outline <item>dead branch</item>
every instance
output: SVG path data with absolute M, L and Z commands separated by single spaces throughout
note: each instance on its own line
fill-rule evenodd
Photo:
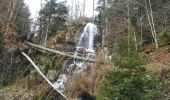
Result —
M 89 58 L 82 57 L 69 54 L 69 53 L 59 51 L 48 48 L 38 45 L 28 42 L 27 41 L 27 45 L 28 45 L 34 48 L 38 48 L 35 50 L 39 49 L 53 53 L 67 57 L 70 57 L 76 59 L 84 60 L 85 61 L 96 62 L 96 60 Z
M 22 55 L 27 58 L 27 59 L 34 67 L 37 71 L 47 82 L 52 88 L 53 86 L 54 91 L 55 89 L 57 93 L 58 92 L 61 96 L 67 100 L 68 100 L 67 96 L 66 96 L 57 89 L 54 87 L 54 86 L 46 77 L 40 70 L 38 67 L 38 65 L 37 67 L 33 61 L 32 61 L 28 55 L 23 52 L 22 51 Z

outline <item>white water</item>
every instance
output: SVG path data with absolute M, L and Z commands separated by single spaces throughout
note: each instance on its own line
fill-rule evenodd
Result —
M 80 53 L 81 53 L 83 57 L 93 58 L 95 55 L 95 51 L 93 46 L 94 44 L 93 40 L 95 35 L 97 35 L 98 34 L 97 27 L 95 24 L 91 23 L 87 23 L 87 24 L 84 29 L 83 33 L 81 35 L 78 43 L 76 47 L 75 56 L 77 56 L 79 52 Z M 74 69 L 76 73 L 79 73 L 86 69 L 91 63 L 83 61 L 77 60 L 73 60 L 71 64 L 69 66 L 68 70 L 73 69 Z M 68 79 L 68 76 L 65 74 L 61 74 L 56 82 L 53 83 L 54 87 L 60 91 L 61 92 L 63 92 L 65 89 L 65 85 Z M 72 68 L 72 67 L 76 67 L 77 68 Z
M 67 81 L 67 76 L 65 74 L 61 74 L 56 82 L 53 83 L 54 88 L 60 91 L 61 92 L 63 92 L 65 89 L 65 84 Z
M 94 49 L 93 45 L 95 45 L 93 43 L 94 35 L 97 35 L 97 26 L 92 23 L 87 23 L 87 24 L 84 29 L 84 31 L 81 35 L 80 39 L 78 43 L 77 48 L 85 48 L 86 50 L 87 51 L 93 53 L 94 53 Z M 75 50 L 78 51 L 78 50 L 79 49 Z

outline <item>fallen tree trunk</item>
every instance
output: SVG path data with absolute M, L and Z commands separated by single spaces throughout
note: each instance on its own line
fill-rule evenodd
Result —
M 34 48 L 40 49 L 46 51 L 60 55 L 67 57 L 70 57 L 76 59 L 84 60 L 85 61 L 96 62 L 96 60 L 94 59 L 81 57 L 79 56 L 72 55 L 68 53 L 55 50 L 48 48 L 38 45 L 28 42 L 26 44 Z
M 33 61 L 32 61 L 28 55 L 23 52 L 22 51 L 22 55 L 27 58 L 27 59 L 34 67 L 37 71 L 47 82 L 52 88 L 53 86 L 54 91 L 55 89 L 57 93 L 58 92 L 61 96 L 67 100 L 69 99 L 62 93 L 57 89 L 55 87 L 46 77 L 40 70 L 38 67 L 38 65 L 37 67 Z

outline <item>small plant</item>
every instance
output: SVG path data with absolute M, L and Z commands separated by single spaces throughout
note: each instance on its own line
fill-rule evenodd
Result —
M 168 45 L 168 44 L 170 41 L 169 37 L 170 39 L 170 30 L 162 30 L 158 35 L 159 42 L 160 46 Z

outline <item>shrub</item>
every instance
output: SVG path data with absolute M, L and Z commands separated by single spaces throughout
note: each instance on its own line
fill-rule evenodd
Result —
M 142 68 L 142 66 L 146 64 L 148 62 L 138 56 L 136 56 L 124 57 L 120 56 L 118 57 L 113 58 L 113 63 L 118 66 L 121 67 L 123 67 L 131 69 L 135 69 Z
M 128 72 L 114 71 L 107 71 L 105 75 L 106 80 L 102 87 L 100 91 L 100 94 L 97 96 L 98 100 L 102 100 L 106 99 L 111 100 L 150 100 L 155 98 L 159 96 L 160 94 L 160 90 L 158 87 L 158 79 L 156 76 L 156 75 L 149 74 L 135 73 L 127 71 Z
M 170 41 L 170 30 L 162 30 L 158 35 L 159 45 L 162 46 L 167 45 Z

